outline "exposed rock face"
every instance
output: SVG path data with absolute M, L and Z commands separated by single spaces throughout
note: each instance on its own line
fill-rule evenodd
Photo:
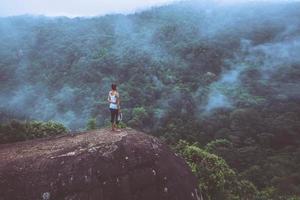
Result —
M 58 200 L 62 199 L 67 200 L 141 200 L 192 200 L 199 199 L 197 189 L 196 181 L 185 162 L 170 151 L 170 149 L 155 138 L 136 131 L 131 129 L 126 129 L 118 133 L 104 129 L 95 131 L 79 134 L 75 136 L 62 136 L 54 138 L 47 138 L 11 144 L 0 145 L 0 199 L 9 200 L 16 200 L 20 199 L 33 200 L 38 199 L 49 200 Z

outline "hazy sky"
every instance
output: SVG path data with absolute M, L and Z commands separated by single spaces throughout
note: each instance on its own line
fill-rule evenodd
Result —
M 157 5 L 165 4 L 173 0 L 0 0 L 0 16 L 5 16 L 27 14 L 33 14 L 38 15 L 40 14 L 50 16 L 58 16 L 62 15 L 67 16 L 90 16 L 101 15 L 111 13 L 129 13 L 138 10 Z
M 172 2 L 175 0 L 0 0 L 0 16 L 6 16 L 28 14 L 38 15 L 57 16 L 67 16 L 71 17 L 80 16 L 89 16 L 102 15 L 110 13 L 129 13 L 133 12 L 137 10 L 141 10 L 152 6 L 156 6 Z M 250 1 L 252 0 L 209 0 L 211 1 L 215 1 L 219 3 L 232 3 Z M 263 0 L 266 1 L 294 1 L 292 0 Z M 260 1 L 262 0 L 255 0 Z

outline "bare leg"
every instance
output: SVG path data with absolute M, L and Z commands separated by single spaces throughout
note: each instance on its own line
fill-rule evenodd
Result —
M 115 131 L 115 123 L 112 123 L 112 131 Z
M 118 123 L 116 123 L 116 131 L 121 131 L 118 125 Z

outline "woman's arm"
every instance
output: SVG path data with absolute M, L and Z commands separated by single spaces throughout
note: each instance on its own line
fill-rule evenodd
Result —
M 117 104 L 119 108 L 120 106 L 120 96 L 118 92 L 117 94 Z

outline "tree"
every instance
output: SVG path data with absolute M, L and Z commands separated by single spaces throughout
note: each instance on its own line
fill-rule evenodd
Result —
M 135 107 L 132 111 L 132 119 L 128 122 L 130 126 L 136 127 L 140 127 L 141 129 L 142 125 L 146 122 L 146 120 L 149 116 L 145 108 L 143 107 Z
M 194 145 L 191 145 L 186 142 L 181 140 L 175 148 L 178 150 L 185 159 L 198 179 L 199 183 L 199 188 L 203 195 L 204 199 L 212 200 L 219 199 L 254 199 L 257 191 L 255 187 L 251 182 L 244 180 L 238 180 L 237 174 L 230 168 L 224 160 L 216 155 L 209 153 L 202 149 Z

